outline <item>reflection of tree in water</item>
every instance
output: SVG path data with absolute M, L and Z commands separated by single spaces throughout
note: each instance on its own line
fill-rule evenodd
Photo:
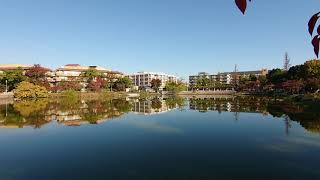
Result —
M 123 99 L 113 99 L 115 100 L 102 101 L 96 100 L 90 101 L 86 103 L 88 107 L 80 113 L 81 118 L 85 121 L 87 121 L 91 124 L 97 124 L 99 120 L 107 119 L 112 118 L 118 117 L 127 112 L 131 110 L 131 104 L 127 101 Z
M 162 107 L 162 101 L 161 100 L 157 98 L 153 98 L 151 101 L 151 105 L 152 109 L 161 109 Z
M 1 105 L 0 108 L 0 121 L 1 121 L 3 126 L 16 126 L 21 128 L 23 127 L 25 123 L 25 119 L 24 118 L 19 112 L 15 110 L 12 104 L 8 104 L 10 105 Z
M 78 125 L 82 122 L 88 122 L 94 124 L 101 122 L 107 119 L 121 116 L 124 112 L 129 112 L 131 108 L 131 103 L 124 99 L 104 100 L 96 100 L 84 101 L 77 98 L 75 99 L 69 99 L 64 98 L 60 99 L 50 100 L 44 99 L 33 101 L 18 101 L 13 104 L 5 105 L 0 105 L 0 125 L 3 127 L 15 127 L 34 126 L 35 128 L 39 128 L 43 125 L 50 122 L 55 119 L 62 123 L 66 122 L 67 125 Z
M 315 132 L 320 133 L 320 104 L 312 103 L 307 103 L 303 104 L 293 103 L 282 101 L 275 101 L 275 100 L 263 97 L 255 97 L 251 96 L 247 97 L 216 98 L 190 99 L 190 109 L 200 111 L 198 112 L 216 111 L 220 113 L 225 111 L 230 112 L 236 113 L 235 118 L 242 112 L 252 113 L 256 112 L 261 113 L 264 115 L 268 114 L 268 113 L 275 117 L 282 117 L 284 120 L 286 133 L 289 133 L 289 129 L 291 126 L 290 120 L 299 122 L 306 129 L 311 132 Z
M 268 110 L 273 116 L 278 117 L 284 117 L 286 116 L 290 118 L 290 120 L 298 122 L 302 126 L 309 131 L 312 132 L 320 133 L 320 114 L 319 110 L 320 108 L 320 104 L 314 103 L 307 103 L 303 104 L 295 103 L 295 104 L 283 102 L 279 102 L 277 103 L 269 104 L 268 109 Z
M 183 109 L 183 108 L 185 104 L 185 99 L 181 97 L 173 96 L 174 97 L 169 97 L 165 99 L 165 103 L 167 107 L 168 106 L 171 109 L 173 109 L 177 107 L 178 105 L 179 109 Z
M 197 110 L 201 112 L 212 111 L 217 111 L 220 113 L 224 111 L 233 112 L 258 112 L 265 111 L 266 109 L 266 105 L 265 100 L 254 97 L 221 97 L 219 98 L 210 98 L 194 99 L 190 99 L 190 109 L 195 110 Z
M 1 117 L 0 118 L 5 120 L 2 123 L 3 126 L 8 126 L 6 127 L 15 126 L 19 127 L 30 126 L 35 126 L 33 127 L 38 128 L 51 121 L 46 119 L 46 113 L 48 101 L 43 99 L 39 100 L 25 101 L 19 101 L 14 103 L 13 105 L 11 104 L 8 105 L 6 110 L 5 107 L 1 107 Z M 2 117 L 5 115 L 4 111 L 8 111 L 7 112 L 7 117 Z

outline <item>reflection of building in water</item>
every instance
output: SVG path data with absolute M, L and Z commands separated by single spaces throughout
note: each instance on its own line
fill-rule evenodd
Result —
M 171 108 L 168 106 L 166 104 L 164 100 L 160 100 L 152 101 L 153 100 L 140 101 L 138 100 L 133 103 L 132 112 L 139 114 L 147 115 L 151 115 L 156 114 L 163 113 L 167 112 L 176 108 L 177 107 Z
M 192 110 L 196 110 L 202 112 L 210 111 L 227 112 L 266 112 L 265 105 L 264 105 L 257 101 L 253 101 L 251 102 L 247 100 L 243 101 L 241 99 L 237 99 L 233 97 L 217 97 L 213 98 L 204 98 L 190 99 L 189 108 Z
M 44 125 L 55 121 L 61 124 L 71 126 L 78 126 L 84 124 L 97 124 L 105 122 L 117 117 L 123 115 L 127 108 L 129 111 L 131 107 L 127 101 L 118 99 L 119 100 L 105 101 L 90 101 L 86 102 L 82 101 L 77 101 L 65 104 L 61 101 L 50 101 L 45 100 L 33 101 L 23 101 L 15 102 L 12 104 L 8 104 L 0 105 L 0 128 L 18 128 L 29 127 L 40 128 Z

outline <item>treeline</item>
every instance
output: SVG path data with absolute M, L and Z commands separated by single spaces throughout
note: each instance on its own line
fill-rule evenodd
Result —
M 303 64 L 290 67 L 289 70 L 285 70 L 277 68 L 272 70 L 264 77 L 263 76 L 259 77 L 252 76 L 245 78 L 240 78 L 239 83 L 237 87 L 238 91 L 246 91 L 265 92 L 269 93 L 271 92 L 275 93 L 296 94 L 316 93 L 319 92 L 320 86 L 320 60 L 311 60 L 307 61 Z

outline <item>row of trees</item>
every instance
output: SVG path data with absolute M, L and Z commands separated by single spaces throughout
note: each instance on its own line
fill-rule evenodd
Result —
M 175 93 L 187 90 L 187 85 L 181 81 L 167 81 L 165 85 L 164 90 L 167 91 Z M 158 92 L 160 87 L 162 86 L 162 81 L 159 79 L 152 79 L 151 82 L 151 87 L 154 91 Z
M 187 85 L 181 81 L 173 82 L 175 81 L 170 81 L 166 83 L 165 88 L 166 91 L 177 93 L 177 92 L 186 91 L 187 89 Z
M 320 60 L 311 60 L 307 61 L 303 64 L 290 67 L 288 70 L 282 69 L 277 68 L 270 71 L 266 77 L 258 77 L 250 76 L 250 78 L 245 78 L 240 80 L 239 86 L 239 90 L 244 90 L 263 91 L 268 92 L 272 91 L 279 92 L 283 92 L 288 94 L 311 93 L 319 92 L 320 86 Z
M 226 84 L 210 78 L 204 76 L 197 79 L 195 84 L 191 87 L 192 89 L 203 90 L 232 89 L 231 88 L 241 92 L 243 91 L 266 92 L 281 92 L 289 94 L 312 93 L 319 92 L 320 86 L 320 60 L 313 60 L 307 61 L 303 64 L 290 67 L 289 60 L 286 54 L 285 64 L 283 69 L 279 69 L 279 68 L 271 70 L 266 76 L 258 76 L 253 75 L 247 76 L 234 77 L 233 81 L 237 83 Z
M 230 89 L 235 87 L 231 84 L 221 83 L 221 82 L 214 79 L 213 79 L 206 77 L 201 77 L 196 80 L 196 84 L 192 87 L 191 87 L 194 91 L 195 89 L 200 90 L 209 90 L 226 89 Z

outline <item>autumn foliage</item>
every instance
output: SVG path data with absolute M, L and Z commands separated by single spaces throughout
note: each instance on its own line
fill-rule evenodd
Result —
M 33 67 L 26 71 L 25 76 L 28 77 L 28 81 L 36 85 L 42 86 L 49 90 L 50 86 L 50 85 L 46 77 L 46 73 L 50 70 L 49 69 L 42 67 L 38 64 L 35 64 Z
M 94 80 L 92 80 L 88 83 L 87 88 L 87 89 L 91 91 L 98 92 L 108 87 L 108 85 L 107 81 L 102 78 L 99 77 Z
M 36 85 L 33 84 L 29 82 L 24 81 L 20 83 L 19 83 L 14 91 L 14 97 L 19 99 L 32 98 L 44 98 L 48 97 L 48 92 L 45 87 L 40 86 Z

